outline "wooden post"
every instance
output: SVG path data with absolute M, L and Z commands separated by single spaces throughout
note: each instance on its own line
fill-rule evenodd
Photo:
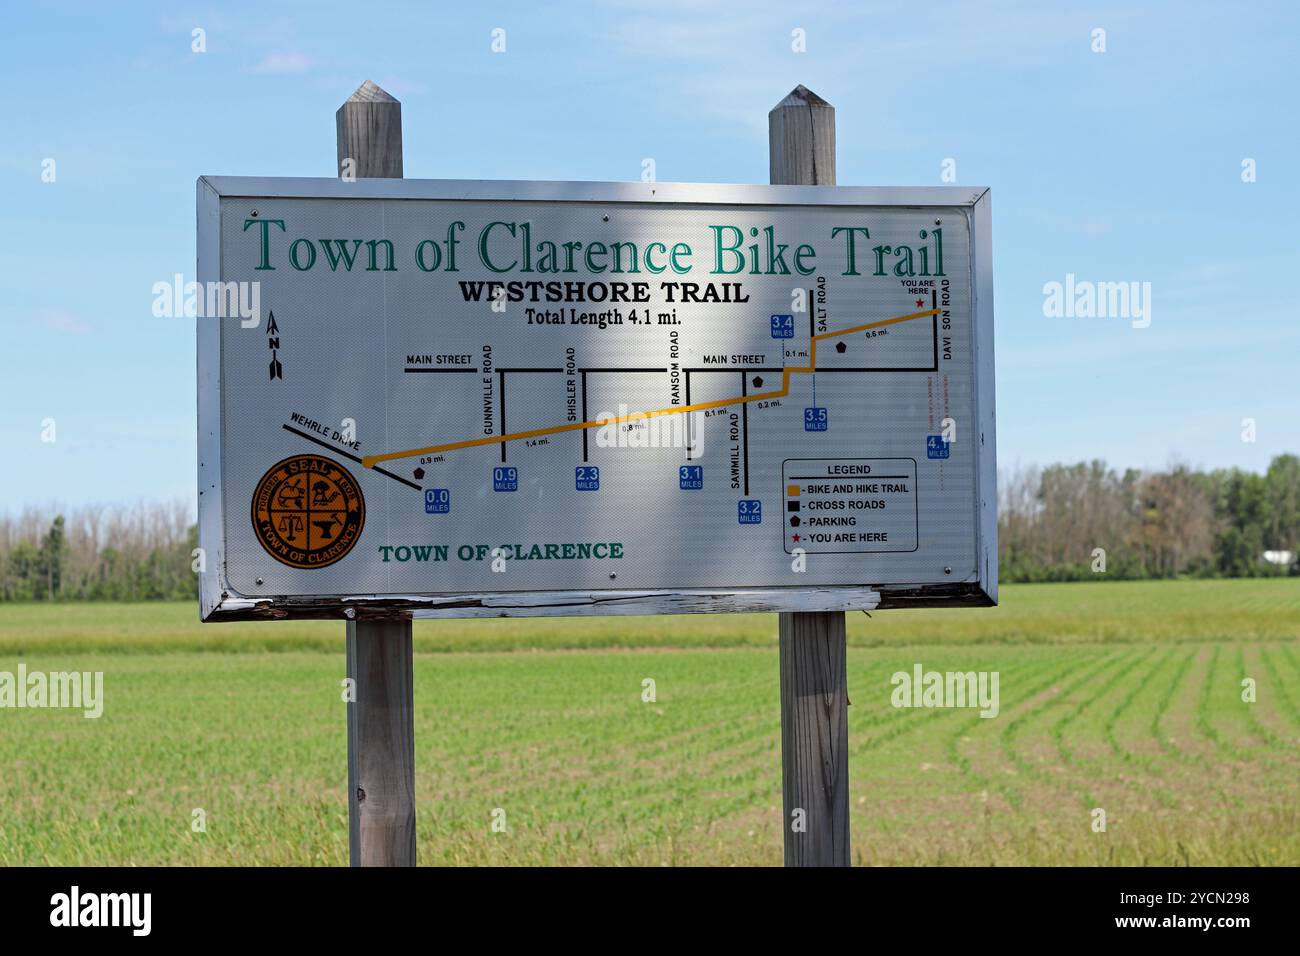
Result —
M 785 865 L 790 866 L 846 866 L 850 865 L 845 613 L 841 612 L 798 612 L 779 614 L 780 681 Z M 770 183 L 797 185 L 834 185 L 836 180 L 834 107 L 801 85 L 769 112 Z
M 769 159 L 770 183 L 776 185 L 836 185 L 835 119 L 833 106 L 800 84 L 769 112 Z
M 347 674 L 354 682 L 355 702 L 348 704 L 349 850 L 351 866 L 414 866 L 416 861 L 412 652 L 412 624 L 410 618 L 393 620 L 360 620 L 347 623 Z
M 349 621 L 346 634 L 347 672 L 355 698 L 347 707 L 348 750 L 349 855 L 351 866 L 415 866 L 416 860 L 414 765 L 412 621 L 408 618 Z M 403 173 L 400 103 L 368 79 L 336 112 L 338 175 L 362 178 L 401 178 Z
M 345 177 L 349 171 L 346 162 L 352 161 L 351 174 L 358 178 L 403 178 L 403 157 L 400 103 L 377 85 L 367 79 L 336 112 L 337 174 Z

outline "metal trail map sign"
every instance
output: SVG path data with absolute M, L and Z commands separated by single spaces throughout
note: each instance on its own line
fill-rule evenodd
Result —
M 198 319 L 201 586 L 203 619 L 338 615 L 350 608 L 409 610 L 420 616 L 497 616 L 714 610 L 821 610 L 997 601 L 989 191 L 964 189 L 285 179 L 204 177 L 197 183 L 200 287 L 255 291 L 255 316 Z

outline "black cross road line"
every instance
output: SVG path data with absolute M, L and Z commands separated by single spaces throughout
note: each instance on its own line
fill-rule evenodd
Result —
M 749 402 L 741 402 L 742 416 L 743 453 L 744 471 L 744 495 L 748 498 L 749 492 L 748 434 L 747 411 Z M 742 383 L 742 398 L 747 397 L 747 371 L 741 371 Z
M 329 450 L 358 464 L 363 464 L 362 459 L 355 455 L 340 449 L 316 437 L 285 424 L 281 428 Z M 415 483 L 378 466 L 374 466 L 371 470 L 401 483 L 418 491 L 422 491 L 421 486 Z

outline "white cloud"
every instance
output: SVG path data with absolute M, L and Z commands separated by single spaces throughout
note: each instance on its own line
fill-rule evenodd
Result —
M 63 310 L 53 309 L 46 309 L 37 313 L 37 319 L 48 327 L 57 331 L 75 335 L 85 335 L 93 331 L 93 326 L 73 314 Z
M 427 84 L 416 81 L 410 81 L 394 75 L 388 75 L 376 82 L 383 90 L 395 96 L 414 95 L 428 93 L 430 88 Z
M 799 82 L 844 104 L 847 94 L 832 95 L 833 78 L 870 76 L 880 81 L 882 90 L 906 89 L 906 77 L 920 70 L 961 81 L 963 70 L 992 59 L 1009 67 L 1042 67 L 1056 64 L 1073 45 L 1086 52 L 1091 13 L 1046 8 L 1036 0 L 1010 0 L 999 5 L 949 3 L 899 17 L 895 5 L 878 0 L 832 8 L 795 9 L 780 0 L 753 0 L 737 8 L 715 0 L 603 0 L 602 6 L 621 15 L 605 39 L 633 57 L 672 65 L 656 76 L 667 106 L 697 115 L 702 111 L 732 125 L 760 132 L 766 129 L 766 112 Z M 907 97 L 885 97 L 873 117 L 875 145 L 913 141 L 914 117 Z M 791 50 L 791 30 L 806 29 L 808 52 L 800 55 Z M 1109 14 L 1108 23 L 1120 22 L 1128 16 L 1121 7 Z
M 300 74 L 308 71 L 313 64 L 310 58 L 299 52 L 275 52 L 267 54 L 258 64 L 250 68 L 248 72 L 259 74 Z

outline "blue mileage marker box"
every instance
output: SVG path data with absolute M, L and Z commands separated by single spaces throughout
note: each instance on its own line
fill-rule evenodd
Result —
M 806 432 L 823 432 L 828 430 L 828 410 L 824 407 L 805 407 L 804 412 L 804 427 Z
M 575 486 L 577 491 L 598 491 L 600 486 L 599 466 L 578 466 L 575 470 Z
M 738 503 L 738 520 L 740 524 L 760 524 L 762 516 L 762 504 L 760 500 L 754 499 L 740 499 Z
M 771 316 L 771 337 L 775 339 L 789 339 L 794 337 L 794 316 L 791 314 L 776 314 Z
M 447 514 L 450 510 L 450 497 L 448 489 L 426 489 L 424 493 L 425 513 L 430 514 Z
M 679 467 L 679 486 L 681 490 L 701 490 L 703 486 L 703 467 L 698 465 L 689 465 Z
M 498 492 L 516 492 L 518 485 L 518 468 L 511 466 L 493 468 L 493 491 Z
M 942 435 L 929 435 L 927 438 L 927 459 L 948 459 L 950 456 L 949 442 L 943 440 Z

